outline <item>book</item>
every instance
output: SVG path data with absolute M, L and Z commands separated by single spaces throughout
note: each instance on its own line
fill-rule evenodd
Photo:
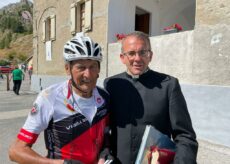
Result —
M 151 125 L 147 125 L 145 129 L 145 131 L 143 135 L 142 140 L 140 147 L 135 164 L 154 164 L 158 163 L 163 164 L 168 164 L 172 162 L 174 158 L 176 149 L 175 144 L 168 136 L 162 133 L 156 129 L 152 126 Z

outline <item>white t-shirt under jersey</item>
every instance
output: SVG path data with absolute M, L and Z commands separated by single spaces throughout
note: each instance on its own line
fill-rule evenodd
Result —
M 89 98 L 85 98 L 81 97 L 78 95 L 74 93 L 73 94 L 75 100 L 74 107 L 75 109 L 79 109 L 79 111 L 77 112 L 79 112 L 86 117 L 89 122 L 92 123 L 92 121 L 96 113 L 96 108 L 95 101 L 95 97 L 93 96 Z

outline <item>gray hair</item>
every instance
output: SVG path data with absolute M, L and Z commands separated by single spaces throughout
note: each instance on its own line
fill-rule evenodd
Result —
M 150 42 L 149 35 L 143 32 L 139 31 L 135 31 L 133 32 L 128 34 L 122 39 L 121 46 L 121 52 L 123 52 L 123 45 L 126 39 L 130 37 L 135 37 L 144 41 L 146 45 L 147 46 L 148 46 L 151 51 L 151 46 Z

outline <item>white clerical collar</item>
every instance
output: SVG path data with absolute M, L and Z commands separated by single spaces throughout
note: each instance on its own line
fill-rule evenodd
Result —
M 149 69 L 148 67 L 143 73 L 138 75 L 133 75 L 128 69 L 127 72 L 128 76 L 129 75 L 134 79 L 138 79 L 142 74 L 146 73 Z

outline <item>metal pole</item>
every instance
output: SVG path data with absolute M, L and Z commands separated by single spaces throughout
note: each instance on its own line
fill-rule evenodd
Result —
M 7 91 L 11 90 L 10 89 L 10 86 L 9 73 L 6 73 L 7 81 Z

